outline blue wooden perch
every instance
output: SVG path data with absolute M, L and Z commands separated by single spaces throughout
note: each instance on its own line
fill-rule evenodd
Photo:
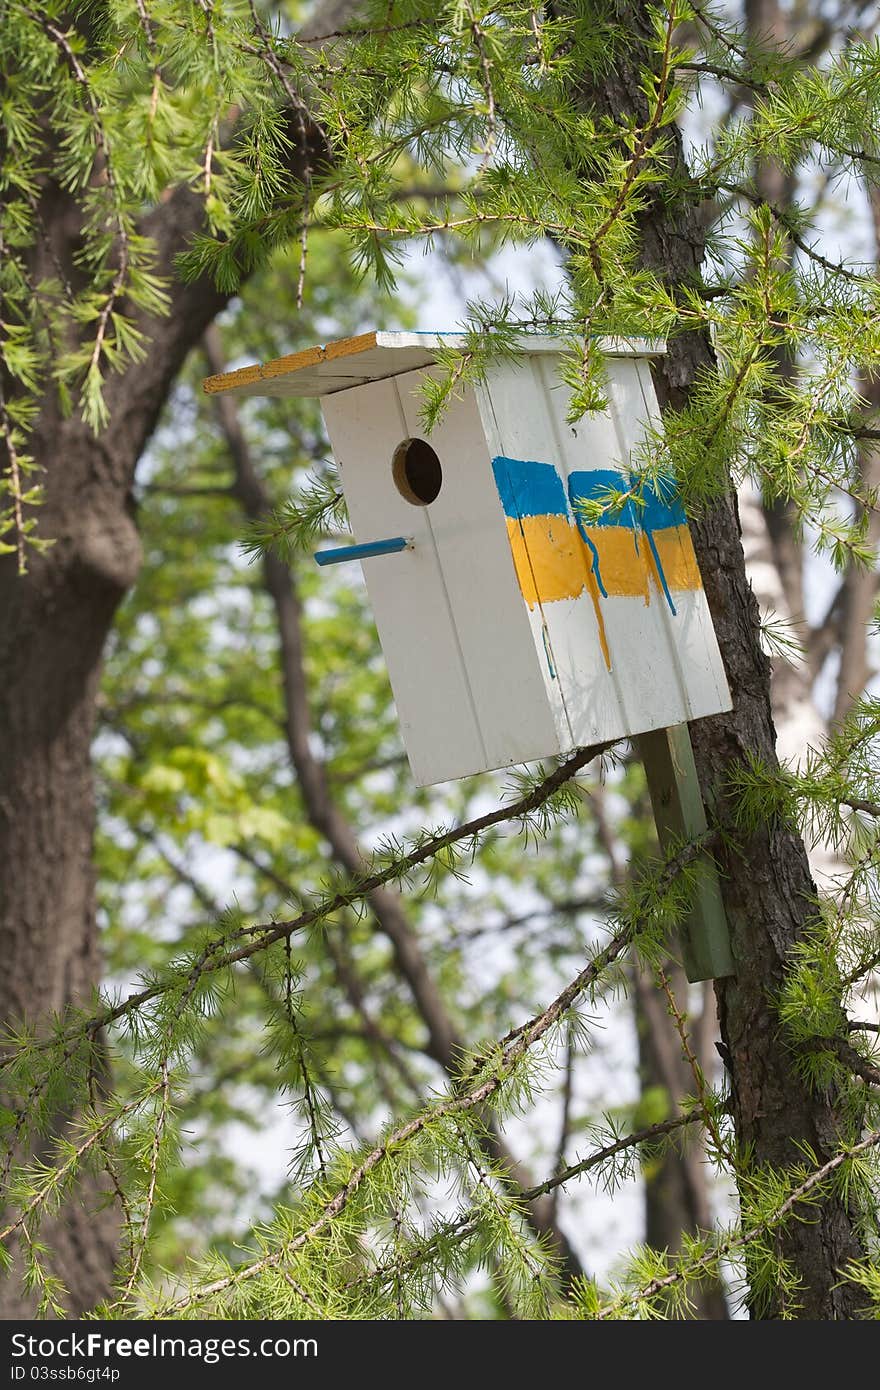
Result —
M 413 543 L 411 539 L 402 537 L 395 537 L 377 541 L 340 547 L 316 552 L 314 558 L 320 567 L 387 554 L 395 553 L 412 547 Z

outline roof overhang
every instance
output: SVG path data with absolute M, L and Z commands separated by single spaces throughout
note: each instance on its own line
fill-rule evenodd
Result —
M 209 394 L 224 393 L 238 397 L 260 396 L 283 397 L 320 397 L 429 366 L 435 363 L 439 349 L 464 349 L 468 338 L 458 333 L 374 331 L 301 351 L 261 364 L 254 364 L 204 379 L 203 388 Z M 649 357 L 663 355 L 666 345 L 662 340 L 606 338 L 598 340 L 598 347 L 606 357 Z M 566 339 L 560 336 L 523 334 L 519 348 L 524 354 L 549 353 L 562 354 L 566 349 Z

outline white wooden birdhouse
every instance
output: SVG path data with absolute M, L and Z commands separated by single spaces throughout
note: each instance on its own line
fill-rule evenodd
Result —
M 357 546 L 318 559 L 360 558 L 386 659 L 405 744 L 417 785 L 426 785 L 676 725 L 731 708 L 728 688 L 686 520 L 672 480 L 641 492 L 641 498 L 592 522 L 582 504 L 629 488 L 632 455 L 659 414 L 648 363 L 663 348 L 647 342 L 606 341 L 608 409 L 567 423 L 569 392 L 559 379 L 560 339 L 528 336 L 517 360 L 498 360 L 481 384 L 466 386 L 428 438 L 420 422 L 420 384 L 435 367 L 436 348 L 461 345 L 454 335 L 376 332 L 208 379 L 204 388 L 236 395 L 320 396 Z

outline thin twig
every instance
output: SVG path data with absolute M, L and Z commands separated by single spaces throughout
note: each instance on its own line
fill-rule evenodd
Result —
M 697 1095 L 706 1118 L 706 1126 L 711 1136 L 717 1152 L 726 1159 L 733 1172 L 737 1172 L 738 1164 L 736 1155 L 725 1142 L 715 1119 L 702 1067 L 691 1046 L 686 1017 L 679 1008 L 669 979 L 662 967 L 658 965 L 657 972 L 667 1003 L 667 1010 L 674 1023 L 680 1042 L 682 1053 L 693 1076 Z
M 813 1053 L 832 1052 L 853 1073 L 872 1086 L 880 1086 L 880 1068 L 870 1063 L 843 1039 L 835 1036 L 811 1038 L 800 1045 L 802 1051 Z
M 560 1125 L 554 1167 L 555 1172 L 565 1172 L 565 1157 L 570 1139 L 571 1115 L 574 1071 L 576 1055 L 575 1031 L 571 1021 L 567 1031 Z M 557 1209 L 558 1188 L 553 1190 L 552 1209 L 555 1217 Z
M 492 1073 L 469 1090 L 463 1090 L 434 1105 L 395 1129 L 367 1155 L 309 1225 L 280 1249 L 171 1303 L 162 1310 L 163 1317 L 178 1313 L 216 1294 L 221 1293 L 279 1265 L 324 1232 L 343 1211 L 373 1171 L 409 1142 L 441 1120 L 482 1110 L 497 1093 L 532 1047 L 544 1037 L 574 1003 L 625 950 L 632 936 L 632 928 L 623 928 L 556 997 L 544 1010 L 516 1032 L 514 1040 L 502 1049 L 494 1064 Z
M 117 1306 L 130 1296 L 138 1277 L 146 1249 L 150 1223 L 155 1203 L 158 1175 L 159 1158 L 167 1124 L 170 1091 L 169 1066 L 167 1056 L 162 1059 L 160 1070 L 160 1085 L 159 1108 L 151 1144 L 148 1185 L 142 1217 L 139 1239 L 124 1290 L 113 1306 Z
M 144 1093 L 108 1115 L 68 1156 L 60 1168 L 54 1169 L 44 1183 L 34 1194 L 16 1218 L 0 1231 L 0 1243 L 21 1228 L 31 1214 L 59 1190 L 66 1175 L 77 1167 L 82 1157 L 101 1142 L 104 1135 L 127 1114 L 141 1107 L 160 1089 L 161 1081 L 154 1081 Z
M 291 1288 L 293 1288 L 299 1298 L 318 1318 L 323 1319 L 325 1316 L 321 1309 L 302 1286 L 290 1275 L 289 1271 L 284 1270 L 281 1275 Z
M 128 1262 L 131 1267 L 135 1260 L 135 1249 L 133 1216 L 128 1198 L 123 1188 L 112 1157 L 106 1135 L 98 1142 L 102 1156 L 104 1170 L 109 1179 L 115 1195 L 122 1211 L 128 1246 Z M 92 1065 L 89 1070 L 88 1081 L 91 1107 L 97 1114 L 98 1108 L 98 1100 L 95 1069 Z
M 313 1085 L 306 1056 L 304 1042 L 297 1023 L 293 994 L 293 973 L 290 935 L 284 939 L 285 966 L 284 984 L 285 992 L 285 1014 L 294 1039 L 294 1048 L 302 1079 L 308 1119 L 309 1131 L 318 1162 L 318 1169 L 322 1179 L 326 1180 L 327 1172 L 327 1162 L 318 1117 L 318 1106 L 315 1100 Z
M 673 34 L 679 20 L 676 2 L 671 0 L 667 24 L 665 42 L 653 111 L 644 129 L 641 133 L 627 166 L 623 181 L 613 205 L 604 221 L 590 239 L 588 252 L 597 280 L 602 284 L 605 278 L 598 257 L 598 246 L 616 223 L 636 178 L 641 163 L 648 151 L 661 124 L 666 107 L 671 69 L 671 57 Z
M 695 1109 L 690 1112 L 630 1133 L 595 1151 L 588 1156 L 520 1194 L 520 1201 L 533 1201 L 554 1192 L 572 1180 L 600 1167 L 610 1159 L 633 1148 L 652 1143 L 672 1133 L 692 1125 L 702 1118 L 701 1111 Z M 397 1261 L 378 1266 L 366 1274 L 349 1281 L 345 1288 L 353 1288 L 393 1277 L 396 1270 L 407 1272 L 426 1262 L 439 1244 L 465 1239 L 479 1229 L 480 1209 L 472 1207 L 442 1224 L 402 1265 Z
M 8 486 L 12 499 L 13 518 L 18 574 L 24 576 L 27 566 L 25 549 L 26 540 L 23 511 L 22 464 L 16 447 L 14 429 L 9 415 L 1 382 L 0 383 L 0 431 L 5 442 L 8 462 Z

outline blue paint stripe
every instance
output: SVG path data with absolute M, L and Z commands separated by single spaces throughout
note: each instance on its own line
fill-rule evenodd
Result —
M 686 524 L 686 517 L 673 477 L 659 478 L 655 486 L 645 482 L 638 498 L 630 499 L 616 511 L 609 511 L 587 524 L 594 526 L 625 526 L 631 529 L 639 528 L 648 531 L 660 530 Z M 584 513 L 579 513 L 576 504 L 593 501 L 606 502 L 609 494 L 627 492 L 632 486 L 631 480 L 616 470 L 574 471 L 569 478 L 569 494 L 576 517 L 582 522 Z
M 603 582 L 601 575 L 599 554 L 594 541 L 579 523 L 579 529 L 584 540 L 592 555 L 592 563 L 591 567 L 592 571 L 595 576 L 600 593 L 602 597 L 607 598 L 608 594 Z
M 687 524 L 687 517 L 674 478 L 667 475 L 658 478 L 654 486 L 646 484 L 644 488 L 644 508 L 637 508 L 641 513 L 640 523 L 646 531 L 657 531 Z
M 568 517 L 569 511 L 564 484 L 555 467 L 550 463 L 514 459 L 498 455 L 491 461 L 496 484 L 506 516 L 512 519 L 547 515 Z
M 606 505 L 609 493 L 620 493 L 628 490 L 629 485 L 622 474 L 615 470 L 594 470 L 590 471 L 575 471 L 569 475 L 568 490 L 573 512 L 582 535 L 586 540 L 585 527 L 623 526 L 633 530 L 637 528 L 636 512 L 631 501 L 627 500 L 618 510 L 604 512 L 597 518 L 586 518 L 580 504 L 591 502 L 600 502 Z
M 677 616 L 677 611 L 669 590 L 663 567 L 656 545 L 652 531 L 647 531 L 646 535 L 648 543 L 655 561 L 657 572 L 668 604 L 673 616 Z
M 569 495 L 579 531 L 593 554 L 593 569 L 603 595 L 606 597 L 600 574 L 598 553 L 588 534 L 588 527 L 622 526 L 632 530 L 637 546 L 639 533 L 644 533 L 652 554 L 665 598 L 673 615 L 676 610 L 652 532 L 688 524 L 673 477 L 659 478 L 655 486 L 644 483 L 639 500 L 629 499 L 616 511 L 609 511 L 594 519 L 587 520 L 578 504 L 589 501 L 605 501 L 610 493 L 627 491 L 632 485 L 622 473 L 611 470 L 575 471 L 569 477 Z

